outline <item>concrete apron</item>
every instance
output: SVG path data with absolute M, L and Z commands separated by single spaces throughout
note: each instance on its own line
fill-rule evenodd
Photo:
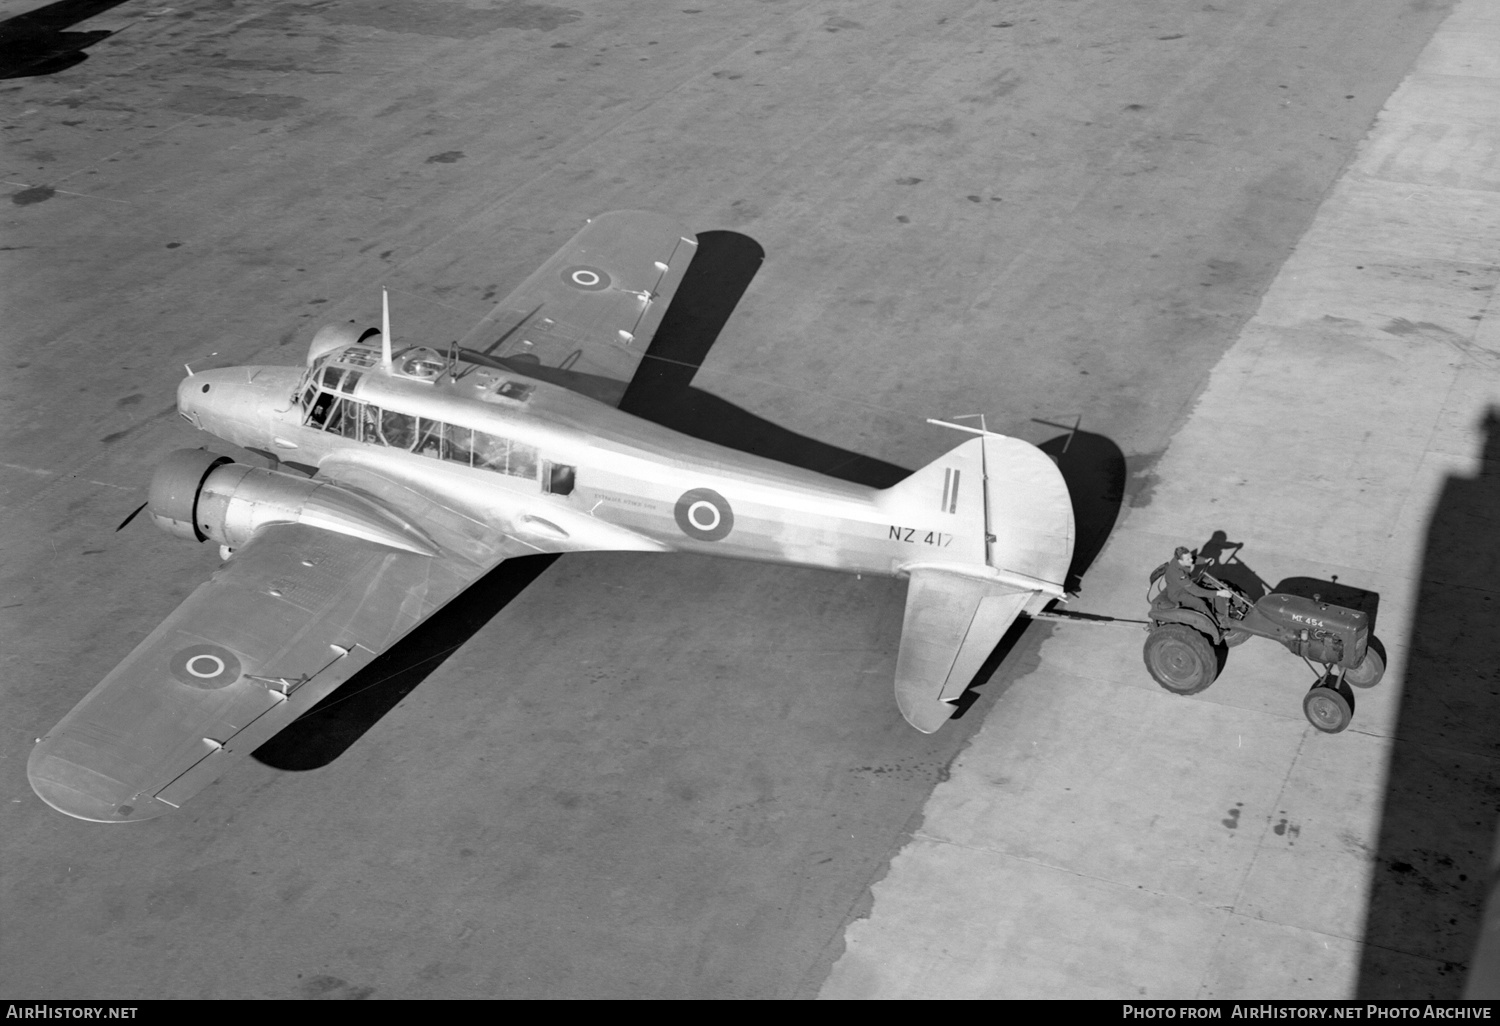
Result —
M 1040 668 L 1011 687 L 925 807 L 925 822 L 873 889 L 872 915 L 851 925 L 822 997 L 1457 997 L 1477 934 L 1495 820 L 1500 643 L 1495 640 L 1500 428 L 1485 419 L 1500 399 L 1500 55 L 1500 2 L 1465 0 L 1444 23 L 1398 90 L 1155 469 L 1155 483 L 1121 521 L 1072 608 L 1141 618 L 1147 573 L 1181 543 L 1197 547 L 1224 530 L 1244 565 L 1272 585 L 1291 576 L 1318 577 L 1380 593 L 1376 629 L 1390 656 L 1385 682 L 1357 695 L 1353 725 L 1342 735 L 1321 735 L 1304 720 L 1300 701 L 1314 678 L 1298 658 L 1263 639 L 1234 649 L 1218 683 L 1191 699 L 1159 690 L 1141 665 L 1142 632 L 1101 626 L 1058 625 L 1042 647 Z

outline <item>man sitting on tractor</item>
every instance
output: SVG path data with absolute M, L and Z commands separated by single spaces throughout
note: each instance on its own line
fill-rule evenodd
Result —
M 1201 611 L 1222 625 L 1228 622 L 1228 600 L 1235 594 L 1228 588 L 1212 589 L 1200 586 L 1193 581 L 1192 571 L 1194 564 L 1191 550 L 1184 546 L 1178 546 L 1175 550 L 1173 560 L 1167 564 L 1164 577 L 1165 595 L 1167 600 L 1176 605 Z M 1204 599 L 1216 599 L 1212 610 Z

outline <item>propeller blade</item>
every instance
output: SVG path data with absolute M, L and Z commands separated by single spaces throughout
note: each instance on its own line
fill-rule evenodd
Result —
M 126 527 L 150 502 L 144 502 L 128 515 L 117 527 L 114 531 L 118 532 Z

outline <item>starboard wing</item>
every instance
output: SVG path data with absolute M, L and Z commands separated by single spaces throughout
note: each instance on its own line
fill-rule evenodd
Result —
M 998 582 L 938 569 L 920 569 L 911 571 L 894 686 L 898 704 L 906 720 L 923 733 L 933 733 L 952 716 L 957 701 L 1021 611 L 1037 593 Z
M 504 299 L 458 344 L 468 354 L 477 354 L 535 378 L 556 383 L 617 407 L 639 365 L 661 319 L 696 250 L 696 238 L 671 219 L 648 211 L 618 211 L 595 216 L 573 239 Z
M 364 540 L 301 525 L 285 524 L 266 528 L 193 593 L 33 749 L 27 769 L 34 789 L 53 808 L 81 819 L 104 822 L 148 819 L 171 811 L 302 714 L 504 558 L 538 550 L 502 536 L 461 554 L 448 549 L 434 557 L 398 551 Z

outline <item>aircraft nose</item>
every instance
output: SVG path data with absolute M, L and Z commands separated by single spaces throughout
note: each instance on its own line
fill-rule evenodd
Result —
M 133 802 L 127 784 L 71 760 L 53 750 L 52 739 L 44 739 L 34 748 L 28 763 L 28 778 L 35 793 L 52 808 L 69 816 L 92 822 L 114 823 L 153 818 L 171 810 L 148 797 L 137 803 Z
M 195 376 L 190 376 L 182 381 L 178 386 L 176 399 L 178 412 L 183 417 L 196 424 L 195 411 L 193 404 L 193 397 L 197 393 L 198 383 Z

